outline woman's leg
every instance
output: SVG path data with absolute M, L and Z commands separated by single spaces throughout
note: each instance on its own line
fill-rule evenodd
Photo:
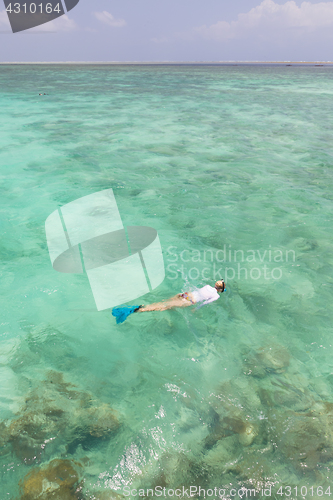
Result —
M 192 305 L 194 302 L 194 300 L 191 301 L 191 293 L 188 293 L 189 300 L 183 297 L 181 293 L 165 301 L 148 305 L 140 308 L 138 312 L 158 311 L 169 310 L 167 309 L 186 307 Z

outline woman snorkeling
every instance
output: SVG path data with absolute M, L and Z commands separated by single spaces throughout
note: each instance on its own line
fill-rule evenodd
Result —
M 216 282 L 214 287 L 207 285 L 192 292 L 186 292 L 178 294 L 171 298 L 161 302 L 151 304 L 146 306 L 144 305 L 136 306 L 120 307 L 112 309 L 112 315 L 116 317 L 117 323 L 121 323 L 131 314 L 135 312 L 163 311 L 169 309 L 186 307 L 194 304 L 201 303 L 200 307 L 216 300 L 220 297 L 219 293 L 223 293 L 225 290 L 225 284 L 223 279 Z

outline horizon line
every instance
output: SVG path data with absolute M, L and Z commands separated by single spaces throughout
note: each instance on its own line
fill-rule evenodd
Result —
M 292 61 L 288 60 L 284 61 L 234 61 L 230 60 L 228 61 L 24 61 L 4 62 L 0 62 L 0 65 L 30 65 L 37 64 L 52 65 L 56 64 L 69 65 L 81 65 L 79 64 L 88 65 L 153 65 L 198 65 L 221 64 L 306 64 L 316 64 L 325 65 L 333 64 L 333 61 Z

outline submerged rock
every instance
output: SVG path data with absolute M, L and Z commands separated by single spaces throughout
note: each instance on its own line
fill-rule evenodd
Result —
M 243 431 L 239 433 L 239 441 L 243 446 L 247 446 L 251 445 L 258 434 L 258 426 L 255 425 L 248 422 L 244 425 Z
M 105 438 L 117 431 L 120 425 L 118 414 L 107 404 L 102 404 L 101 406 L 84 408 L 77 409 L 74 414 L 71 423 L 73 426 L 72 432 L 75 436 L 88 434 L 95 438 Z
M 296 411 L 304 411 L 310 408 L 314 404 L 313 396 L 307 388 L 305 389 L 294 380 L 293 379 L 289 380 L 284 377 L 276 377 L 273 379 L 266 379 L 258 389 L 258 394 L 263 405 L 270 408 L 275 407 L 279 408 L 286 407 Z
M 9 439 L 12 445 L 13 450 L 17 457 L 27 464 L 30 464 L 35 461 L 39 461 L 48 438 L 54 438 L 65 430 L 65 421 L 63 421 L 57 416 L 62 413 L 56 408 L 53 413 L 45 401 L 39 401 L 33 410 L 29 405 L 25 406 L 21 416 L 11 422 L 8 427 Z
M 259 428 L 256 424 L 249 422 L 245 416 L 239 411 L 233 414 L 229 414 L 229 416 L 219 417 L 218 421 L 216 422 L 212 432 L 207 436 L 205 443 L 205 448 L 210 448 L 220 440 L 234 434 L 238 434 L 239 443 L 244 446 L 248 446 L 252 444 L 254 440 L 259 433 Z
M 202 485 L 205 479 L 203 476 L 205 474 L 197 463 L 183 452 L 177 452 L 173 450 L 163 452 L 158 461 L 158 471 L 155 475 L 149 486 L 153 488 L 157 486 L 161 487 L 176 488 L 181 487 L 184 485 L 196 484 L 199 479 Z
M 28 394 L 20 413 L 17 417 L 7 424 L 6 428 L 9 441 L 16 456 L 27 464 L 40 460 L 43 452 L 51 446 L 53 452 L 57 452 L 57 448 L 64 443 L 68 444 L 68 452 L 74 452 L 78 444 L 83 444 L 89 440 L 89 447 L 99 440 L 108 438 L 119 429 L 120 423 L 117 413 L 107 404 L 93 398 L 92 394 L 80 390 L 72 384 L 65 382 L 62 373 L 53 371 L 48 373 L 46 380 Z
M 234 464 L 231 464 L 229 469 L 232 474 L 231 478 L 233 481 L 236 476 L 239 483 L 242 487 L 249 488 L 257 493 L 256 498 L 261 497 L 262 488 L 269 483 L 274 484 L 276 483 L 276 469 L 272 470 L 272 463 L 274 460 L 274 454 L 270 446 L 259 450 L 254 450 L 251 448 L 246 448 L 239 460 L 236 460 Z M 254 496 L 253 493 L 245 496 Z
M 239 442 L 236 435 L 233 435 L 218 441 L 214 447 L 213 447 L 205 454 L 204 459 L 205 464 L 211 469 L 215 469 L 219 472 L 223 474 L 229 470 L 233 470 L 239 456 Z
M 258 435 L 257 443 L 261 441 L 262 426 L 263 422 L 257 418 L 262 408 L 262 404 L 257 393 L 257 385 L 255 380 L 244 376 L 241 376 L 225 382 L 219 386 L 216 394 L 212 395 L 210 399 L 210 414 L 208 418 L 211 422 L 209 428 L 210 432 L 204 442 L 204 449 L 211 449 L 218 441 L 234 434 L 238 435 L 238 441 L 240 445 L 245 446 L 251 445 Z
M 333 403 L 320 402 L 313 405 L 312 409 L 306 413 L 285 412 L 276 416 L 272 430 L 272 441 L 274 441 L 279 451 L 289 460 L 296 470 L 305 474 L 315 473 L 320 469 L 322 465 L 333 460 Z
M 271 373 L 283 373 L 289 365 L 290 361 L 290 355 L 287 349 L 283 345 L 275 344 L 271 346 L 261 348 L 254 352 L 249 354 L 244 360 L 244 366 L 247 374 L 255 377 L 262 378 Z
M 10 452 L 9 435 L 8 429 L 4 423 L 5 422 L 1 422 L 0 425 L 0 456 L 3 456 Z
M 19 500 L 79 500 L 76 491 L 79 479 L 79 474 L 77 471 L 79 468 L 79 464 L 70 461 L 66 459 L 64 460 L 56 459 L 51 461 L 48 465 L 34 469 L 26 475 L 21 484 L 22 495 Z
M 120 424 L 116 412 L 109 407 L 111 406 L 104 404 L 98 407 L 89 408 L 86 410 L 87 418 L 87 427 L 89 430 L 89 432 L 92 436 L 101 438 L 106 437 L 114 432 L 118 429 Z

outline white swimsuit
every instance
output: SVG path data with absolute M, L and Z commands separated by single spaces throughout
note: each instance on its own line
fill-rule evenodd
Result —
M 200 305 L 205 305 L 210 303 L 220 298 L 220 296 L 216 289 L 210 286 L 211 285 L 207 285 L 191 292 L 194 299 L 196 303 L 200 302 L 204 302 Z

